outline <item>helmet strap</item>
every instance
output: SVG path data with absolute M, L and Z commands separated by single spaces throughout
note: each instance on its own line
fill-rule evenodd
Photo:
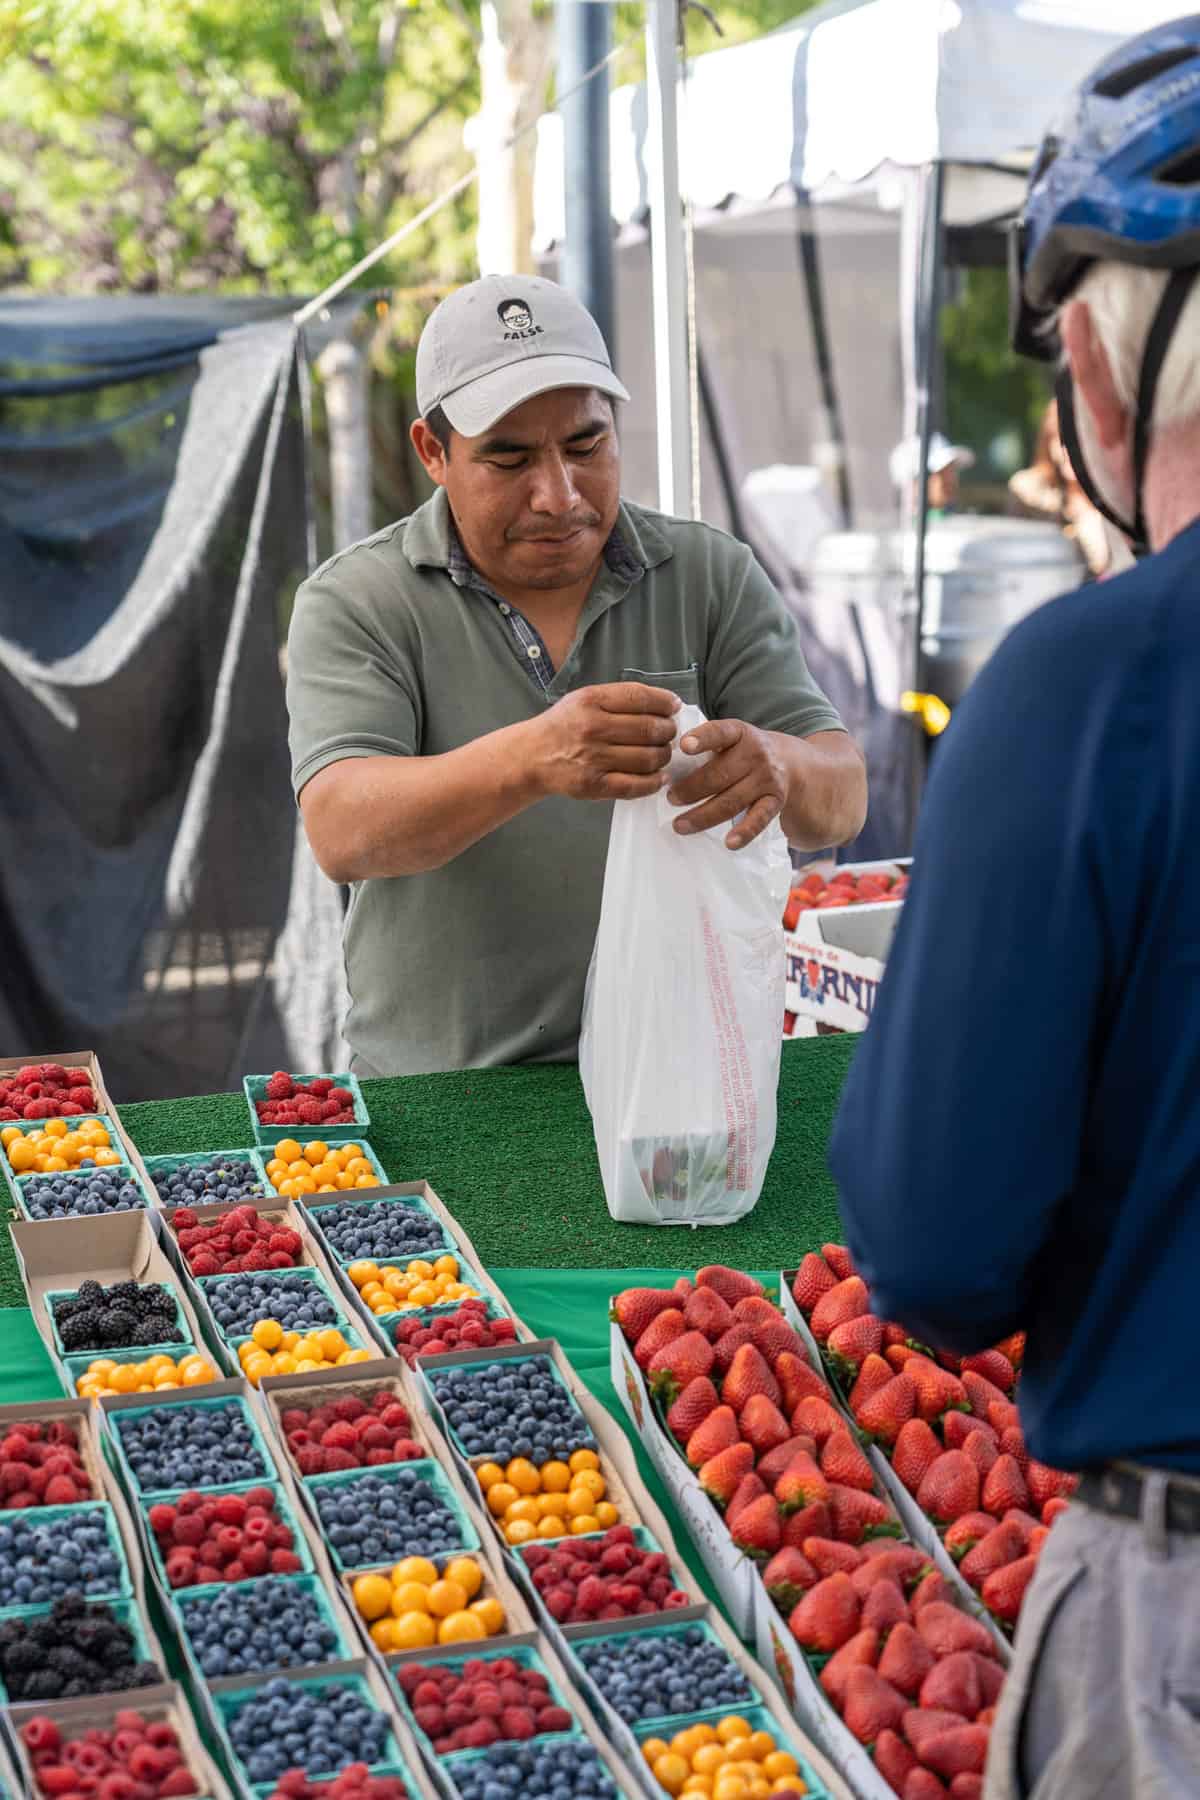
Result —
M 1145 555 L 1150 547 L 1144 508 L 1144 488 L 1158 385 L 1165 360 L 1183 309 L 1200 272 L 1200 268 L 1175 269 L 1167 283 L 1148 334 L 1141 364 L 1133 431 L 1132 468 L 1136 513 L 1132 524 L 1120 517 L 1101 495 L 1087 465 L 1080 440 L 1075 409 L 1074 385 L 1068 366 L 1062 366 L 1056 381 L 1060 435 L 1081 488 L 1098 511 L 1129 538 L 1136 555 Z

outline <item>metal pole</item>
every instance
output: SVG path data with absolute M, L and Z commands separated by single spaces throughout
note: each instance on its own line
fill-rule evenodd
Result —
M 691 517 L 692 454 L 688 362 L 686 266 L 679 175 L 677 92 L 679 65 L 677 0 L 646 0 L 648 122 L 647 157 L 650 209 L 659 501 L 661 511 Z
M 607 0 L 557 0 L 557 93 L 579 90 L 559 107 L 563 122 L 564 210 L 565 227 L 559 272 L 562 283 L 588 308 L 600 328 L 613 362 L 616 358 L 612 227 L 610 198 L 609 81 L 607 68 L 586 83 L 584 77 L 611 51 L 611 10 Z
M 925 620 L 926 545 L 928 521 L 928 457 L 933 428 L 932 392 L 939 320 L 943 241 L 942 227 L 946 165 L 938 161 L 924 172 L 922 195 L 923 202 L 917 284 L 919 298 L 916 347 L 917 425 L 919 464 L 914 572 L 915 608 L 913 659 L 913 691 L 920 693 L 925 691 L 923 636 Z M 913 829 L 926 767 L 926 740 L 921 734 L 913 797 Z

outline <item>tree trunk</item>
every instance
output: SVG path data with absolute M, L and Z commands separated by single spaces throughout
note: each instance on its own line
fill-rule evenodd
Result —
M 323 384 L 329 441 L 333 550 L 337 551 L 369 535 L 372 529 L 370 432 L 369 427 L 369 363 L 365 351 L 349 336 L 350 326 L 346 335 L 335 338 L 317 357 L 317 368 Z
M 536 134 L 531 131 L 513 146 L 508 141 L 540 114 L 548 74 L 552 15 L 535 16 L 533 0 L 482 0 L 480 50 L 481 106 L 468 128 L 467 144 L 474 150 L 479 168 L 479 222 L 477 245 L 480 274 L 533 272 L 533 182 Z

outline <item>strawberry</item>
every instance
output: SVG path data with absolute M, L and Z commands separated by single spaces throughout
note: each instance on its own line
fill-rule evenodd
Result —
M 786 1516 L 817 1502 L 828 1502 L 830 1497 L 829 1483 L 811 1455 L 800 1451 L 774 1485 L 774 1496 Z
M 982 1773 L 986 1761 L 989 1735 L 987 1727 L 974 1724 L 966 1724 L 931 1738 L 924 1746 L 921 1753 L 922 1762 L 929 1768 L 948 1779 L 962 1772 Z
M 924 1356 L 912 1355 L 904 1366 L 904 1371 L 914 1383 L 917 1391 L 917 1415 L 930 1421 L 936 1420 L 951 1409 L 963 1410 L 968 1404 L 964 1384 L 958 1377 Z
M 892 1455 L 892 1466 L 897 1476 L 910 1493 L 916 1494 L 926 1474 L 943 1452 L 942 1447 L 931 1427 L 925 1420 L 913 1417 L 904 1424 L 897 1435 Z
M 704 1463 L 699 1470 L 699 1480 L 704 1491 L 717 1505 L 724 1507 L 733 1496 L 743 1476 L 751 1471 L 755 1454 L 748 1444 L 739 1442 L 724 1449 Z
M 695 1378 L 709 1374 L 713 1363 L 713 1347 L 701 1332 L 687 1330 L 656 1352 L 647 1366 L 646 1372 L 655 1395 L 670 1402 Z
M 634 1351 L 635 1360 L 644 1372 L 656 1354 L 673 1340 L 683 1334 L 686 1328 L 683 1313 L 676 1306 L 660 1311 L 636 1340 Z
M 937 1661 L 921 1685 L 918 1704 L 927 1709 L 944 1709 L 960 1714 L 964 1721 L 973 1720 L 984 1703 L 981 1683 L 975 1656 L 969 1651 L 959 1651 L 944 1657 Z
M 895 1624 L 889 1635 L 878 1665 L 880 1673 L 897 1689 L 911 1700 L 915 1700 L 923 1682 L 935 1665 L 933 1654 L 912 1625 L 906 1622 Z M 881 1584 L 871 1591 L 867 1604 L 869 1606 L 876 1593 L 885 1592 L 890 1584 Z
M 900 1372 L 913 1358 L 925 1354 L 906 1341 L 902 1343 L 887 1344 L 883 1351 L 884 1356 L 894 1372 Z
M 1007 1401 L 994 1402 L 987 1408 L 987 1420 L 998 1435 L 1008 1429 L 1021 1430 L 1019 1410 L 1014 1403 Z
M 1052 1498 L 1070 1498 L 1078 1485 L 1078 1477 L 1052 1468 L 1031 1457 L 1025 1470 L 1029 1493 L 1035 1507 L 1039 1510 Z
M 635 1344 L 654 1319 L 667 1309 L 675 1309 L 676 1297 L 671 1291 L 645 1287 L 626 1289 L 616 1296 L 611 1313 L 612 1320 L 618 1324 L 627 1340 Z
M 803 1553 L 822 1577 L 838 1573 L 850 1574 L 861 1565 L 861 1554 L 856 1548 L 832 1539 L 812 1536 L 804 1540 Z
M 838 1279 L 820 1255 L 811 1251 L 804 1256 L 792 1284 L 792 1296 L 800 1310 L 807 1316 L 824 1293 L 836 1286 Z
M 1006 1525 L 1016 1526 L 1020 1534 L 1023 1546 L 1023 1552 L 1030 1550 L 1033 1534 L 1038 1528 L 1038 1521 L 1028 1512 L 1018 1508 L 1006 1510 L 1001 1522 Z
M 832 1516 L 827 1502 L 816 1502 L 785 1518 L 784 1527 L 784 1545 L 802 1549 L 809 1536 L 821 1539 L 831 1539 L 833 1532 Z
M 788 1386 L 782 1401 L 783 1408 L 791 1417 L 803 1399 L 816 1397 L 833 1404 L 832 1391 L 823 1376 L 808 1363 L 802 1364 L 786 1357 L 780 1358 L 780 1362 L 786 1362 L 788 1367 Z M 775 1373 L 783 1386 L 783 1379 L 777 1367 Z
M 806 1383 L 806 1376 L 813 1372 L 803 1345 L 799 1352 L 784 1351 L 772 1360 L 770 1366 L 781 1393 L 780 1405 L 784 1411 L 790 1412 L 807 1393 L 813 1391 Z
M 744 1324 L 752 1330 L 757 1326 L 779 1322 L 781 1316 L 777 1308 L 760 1293 L 740 1299 L 733 1308 L 733 1321 Z
M 1025 1592 L 1035 1573 L 1038 1559 L 1035 1555 L 1029 1554 L 994 1571 L 984 1580 L 981 1592 L 984 1605 L 1004 1622 L 1015 1622 L 1020 1611 Z
M 849 1279 L 858 1273 L 850 1253 L 846 1247 L 835 1243 L 826 1243 L 821 1246 L 821 1256 L 838 1281 Z
M 961 1516 L 945 1532 L 943 1542 L 950 1555 L 958 1562 L 995 1527 L 995 1519 L 989 1514 L 977 1509 Z
M 881 1352 L 883 1327 L 881 1322 L 868 1312 L 833 1327 L 826 1342 L 825 1349 L 835 1375 L 848 1389 L 856 1379 L 867 1356 Z
M 733 1323 L 733 1313 L 729 1306 L 713 1288 L 699 1287 L 691 1291 L 683 1309 L 685 1322 L 689 1330 L 698 1330 L 714 1344 Z
M 791 1416 L 791 1428 L 794 1433 L 804 1433 L 812 1437 L 820 1448 L 831 1434 L 846 1429 L 846 1420 L 828 1401 L 815 1396 L 811 1396 L 802 1400 Z
M 1012 1391 L 1016 1377 L 1013 1365 L 1007 1356 L 999 1349 L 990 1349 L 962 1359 L 962 1369 L 982 1376 L 990 1381 L 1006 1394 Z
M 1015 1371 L 1019 1371 L 1023 1365 L 1025 1348 L 1026 1334 L 1022 1330 L 1003 1340 L 993 1348 L 1006 1357 Z
M 676 1298 L 676 1305 L 685 1306 L 687 1301 L 695 1290 L 694 1285 L 689 1277 L 681 1276 L 674 1282 L 672 1291 Z
M 736 1547 L 756 1560 L 766 1562 L 780 1548 L 782 1539 L 780 1507 L 772 1496 L 764 1494 L 742 1509 L 732 1530 L 732 1539 Z
M 964 1448 L 967 1438 L 974 1434 L 983 1435 L 993 1445 L 999 1447 L 999 1434 L 990 1424 L 973 1413 L 953 1410 L 945 1415 L 942 1421 L 942 1435 L 945 1448 Z
M 730 1367 L 739 1348 L 753 1344 L 753 1335 L 749 1327 L 736 1324 L 730 1327 L 717 1341 L 714 1347 L 714 1369 L 719 1374 L 724 1375 Z
M 873 1471 L 865 1455 L 848 1430 L 831 1433 L 826 1440 L 820 1455 L 820 1468 L 829 1481 L 872 1494 L 875 1485 Z
M 748 1399 L 739 1414 L 739 1423 L 742 1435 L 753 1447 L 757 1455 L 764 1455 L 788 1440 L 793 1434 L 786 1418 L 765 1394 L 755 1393 Z
M 997 1647 L 991 1635 L 981 1622 L 969 1616 L 956 1606 L 932 1602 L 921 1607 L 916 1616 L 916 1628 L 937 1659 L 960 1650 L 976 1650 L 982 1655 L 996 1659 Z
M 1000 1457 L 1000 1452 L 995 1442 L 981 1431 L 976 1430 L 969 1433 L 962 1447 L 963 1453 L 967 1455 L 979 1471 L 981 1479 L 984 1483 Z
M 764 1396 L 777 1408 L 782 1397 L 780 1387 L 762 1354 L 752 1343 L 746 1343 L 736 1350 L 723 1381 L 721 1389 L 722 1400 L 740 1415 L 752 1396 Z
M 666 1422 L 669 1430 L 679 1442 L 686 1443 L 694 1432 L 720 1405 L 717 1390 L 709 1377 L 703 1376 L 695 1379 L 684 1388 L 667 1413 Z
M 773 1369 L 779 1356 L 786 1354 L 800 1356 L 805 1355 L 805 1347 L 800 1337 L 782 1317 L 777 1315 L 773 1320 L 752 1323 L 749 1327 L 753 1342 Z
M 1027 1553 L 1035 1556 L 1039 1554 L 1049 1533 L 1049 1528 L 1038 1524 L 1028 1538 Z
M 933 1709 L 914 1707 L 906 1711 L 902 1724 L 903 1734 L 918 1756 L 922 1755 L 923 1748 L 935 1738 L 948 1730 L 957 1729 L 964 1723 L 961 1715 L 941 1708 Z
M 788 1625 L 792 1635 L 803 1648 L 820 1653 L 834 1653 L 851 1639 L 859 1629 L 860 1602 L 846 1574 L 837 1572 L 818 1582 L 799 1602 L 789 1616 Z
M 768 1493 L 767 1487 L 756 1472 L 752 1471 L 742 1477 L 726 1508 L 726 1523 L 732 1528 L 735 1524 L 739 1513 L 749 1504 Z
M 855 1414 L 858 1425 L 874 1441 L 890 1446 L 894 1444 L 901 1428 L 916 1412 L 916 1390 L 912 1381 L 906 1374 L 902 1373 L 891 1378 L 887 1385 L 869 1396 Z
M 980 1476 L 975 1464 L 961 1451 L 945 1451 L 926 1473 L 917 1494 L 917 1503 L 936 1523 L 949 1524 L 965 1513 L 979 1509 L 980 1495 Z
M 999 1662 L 972 1652 L 980 1680 L 983 1705 L 976 1715 L 977 1721 L 983 1712 L 997 1703 L 1006 1677 L 1006 1670 Z
M 903 1787 L 901 1800 L 945 1800 L 946 1788 L 935 1773 L 919 1764 L 908 1776 Z
M 830 1483 L 830 1503 L 835 1535 L 840 1541 L 855 1545 L 861 1544 L 865 1538 L 898 1537 L 901 1533 L 900 1523 L 885 1502 L 877 1496 L 835 1483 Z
M 816 1454 L 816 1445 L 812 1438 L 798 1433 L 789 1437 L 769 1452 L 756 1463 L 756 1472 L 767 1486 L 771 1487 L 785 1471 L 797 1453 L 803 1451 L 814 1458 Z
M 1030 1499 L 1030 1492 L 1018 1462 L 1011 1455 L 999 1455 L 984 1481 L 980 1506 L 998 1517 L 1010 1508 L 1027 1509 Z
M 729 1406 L 718 1406 L 701 1423 L 687 1440 L 685 1455 L 690 1467 L 699 1468 L 721 1452 L 741 1442 L 741 1434 L 735 1414 Z
M 864 1745 L 873 1742 L 883 1729 L 897 1729 L 907 1708 L 904 1697 L 874 1669 L 861 1666 L 850 1671 L 846 1677 L 843 1721 L 852 1734 Z
M 1048 1527 L 1068 1508 L 1068 1501 L 1060 1496 L 1051 1496 L 1042 1508 L 1041 1519 L 1042 1524 Z
M 915 1622 L 926 1607 L 932 1605 L 957 1606 L 957 1592 L 937 1569 L 932 1569 L 919 1581 L 909 1600 L 910 1610 Z
M 865 1400 L 890 1382 L 895 1372 L 883 1356 L 869 1355 L 864 1361 L 858 1376 L 848 1396 L 848 1402 L 851 1412 L 857 1417 L 859 1408 Z
M 904 1344 L 915 1350 L 920 1347 L 912 1339 L 908 1328 L 899 1322 L 889 1321 L 884 1324 L 884 1345 L 889 1346 Z
M 1005 1428 L 999 1434 L 999 1448 L 1002 1454 L 1014 1457 L 1027 1479 L 1030 1459 L 1021 1428 L 1017 1425 Z
M 911 1625 L 909 1609 L 898 1581 L 886 1578 L 878 1580 L 871 1586 L 863 1599 L 862 1624 L 874 1626 L 880 1633 L 882 1640 L 900 1623 Z
M 809 1323 L 813 1335 L 821 1345 L 825 1343 L 834 1327 L 869 1311 L 869 1296 L 865 1283 L 857 1276 L 851 1276 L 823 1294 L 815 1306 Z
M 977 1415 L 984 1418 L 989 1418 L 989 1408 L 994 1402 L 1006 1403 L 1007 1396 L 993 1383 L 985 1377 L 969 1369 L 961 1378 L 972 1411 Z
M 952 1800 L 983 1800 L 984 1792 L 984 1777 L 978 1773 L 961 1772 L 951 1780 L 949 1792 Z
M 761 1296 L 765 1293 L 762 1284 L 748 1275 L 719 1264 L 706 1266 L 698 1271 L 695 1279 L 698 1287 L 711 1287 L 732 1308 L 738 1301 L 748 1296 Z
M 852 1577 L 857 1591 L 865 1597 L 876 1583 L 890 1580 L 904 1588 L 920 1580 L 929 1566 L 928 1556 L 913 1545 L 895 1544 L 889 1540 L 871 1539 L 861 1547 L 859 1568 L 854 1571 Z
M 813 1566 L 798 1548 L 784 1547 L 779 1550 L 763 1569 L 763 1582 L 772 1600 L 785 1612 L 790 1612 L 809 1589 L 815 1586 L 820 1578 Z
M 875 1743 L 874 1752 L 875 1767 L 897 1794 L 902 1794 L 905 1780 L 911 1772 L 919 1767 L 915 1754 L 895 1731 L 889 1729 L 881 1732 Z
M 1027 1541 L 1020 1527 L 1014 1523 L 1000 1523 L 965 1555 L 960 1567 L 963 1578 L 979 1590 L 987 1576 L 1021 1558 L 1027 1551 Z
M 862 1628 L 840 1648 L 826 1664 L 819 1677 L 821 1688 L 840 1712 L 845 1704 L 847 1679 L 851 1670 L 858 1667 L 874 1668 L 878 1664 L 880 1644 L 878 1632 L 871 1627 Z

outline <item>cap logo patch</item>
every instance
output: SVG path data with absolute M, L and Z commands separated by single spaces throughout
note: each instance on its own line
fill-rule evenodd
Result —
M 511 298 L 501 302 L 497 308 L 497 313 L 504 330 L 504 341 L 518 341 L 531 338 L 542 333 L 543 328 L 535 323 L 530 308 L 523 299 Z

